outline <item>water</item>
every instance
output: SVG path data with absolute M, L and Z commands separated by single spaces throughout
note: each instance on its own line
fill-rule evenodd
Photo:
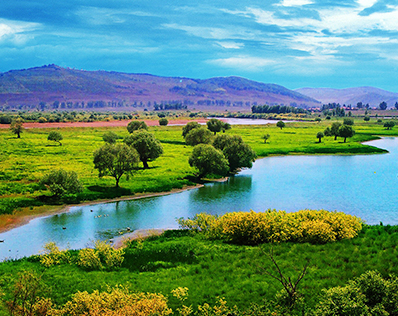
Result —
M 190 217 L 199 212 L 207 212 L 213 214 L 221 214 L 234 211 L 262 211 L 269 208 L 278 210 L 295 211 L 302 209 L 318 209 L 335 210 L 358 216 L 370 224 L 398 224 L 398 210 L 396 189 L 398 185 L 398 138 L 386 138 L 368 143 L 386 149 L 391 153 L 378 155 L 340 156 L 294 156 L 266 158 L 256 161 L 252 169 L 243 171 L 238 175 L 223 183 L 208 184 L 201 188 L 159 197 L 86 206 L 74 207 L 67 213 L 34 219 L 28 224 L 1 234 L 0 239 L 5 241 L 0 244 L 0 260 L 7 258 L 15 258 L 38 253 L 46 242 L 54 241 L 62 248 L 78 249 L 89 245 L 95 240 L 112 238 L 128 227 L 132 230 L 155 228 L 177 228 L 176 217 Z

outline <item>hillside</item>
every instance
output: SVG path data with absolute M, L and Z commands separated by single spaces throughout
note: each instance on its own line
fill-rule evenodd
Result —
M 266 84 L 237 77 L 220 77 L 201 80 L 197 79 L 170 77 L 161 77 L 148 74 L 135 74 L 101 71 L 88 71 L 65 68 L 54 65 L 49 65 L 30 69 L 14 70 L 0 74 L 0 105 L 7 109 L 22 105 L 33 108 L 40 104 L 41 109 L 75 108 L 113 108 L 131 106 L 153 109 L 155 105 L 163 104 L 180 104 L 184 107 L 190 108 L 211 107 L 223 108 L 232 107 L 249 109 L 253 104 L 272 104 L 295 105 L 305 107 L 320 106 L 319 102 L 309 97 L 275 84 Z
M 388 107 L 394 107 L 394 105 L 398 100 L 398 93 L 395 93 L 380 89 L 372 87 L 359 87 L 355 88 L 340 89 L 320 88 L 306 88 L 296 89 L 295 91 L 299 93 L 303 94 L 320 101 L 323 103 L 337 103 L 349 105 L 350 104 L 354 106 L 359 102 L 362 102 L 364 104 L 368 104 L 372 107 L 376 107 L 383 101 L 387 102 Z

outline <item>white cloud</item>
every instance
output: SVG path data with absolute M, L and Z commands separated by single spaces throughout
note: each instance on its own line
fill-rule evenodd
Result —
M 249 56 L 235 56 L 237 57 L 221 58 L 222 59 L 209 60 L 208 63 L 209 63 L 228 68 L 233 68 L 242 70 L 255 72 L 258 71 L 262 71 L 265 67 L 275 63 L 274 61 L 266 58 L 257 57 Z
M 281 6 L 290 7 L 295 6 L 301 6 L 308 5 L 313 3 L 313 1 L 309 0 L 284 0 L 280 3 L 276 5 Z
M 228 49 L 240 49 L 244 47 L 244 45 L 243 43 L 231 42 L 217 42 L 215 43 L 222 47 Z
M 36 23 L 23 22 L 0 19 L 0 41 L 8 40 L 16 44 L 24 44 L 27 40 L 31 38 L 32 36 L 25 33 L 36 30 L 40 28 L 40 24 Z

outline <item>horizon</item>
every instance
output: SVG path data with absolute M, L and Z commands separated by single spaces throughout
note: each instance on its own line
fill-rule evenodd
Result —
M 398 5 L 392 0 L 329 0 L 326 5 L 323 0 L 271 0 L 266 3 L 255 1 L 245 1 L 237 3 L 204 1 L 199 4 L 193 1 L 176 1 L 171 4 L 158 1 L 135 3 L 123 0 L 112 1 L 74 0 L 67 3 L 50 3 L 44 0 L 33 2 L 16 2 L 0 3 L 0 72 L 39 67 L 43 65 L 54 64 L 62 67 L 90 71 L 110 71 L 140 74 L 144 73 L 165 77 L 182 77 L 200 79 L 235 76 L 259 82 L 277 84 L 292 90 L 303 88 L 321 88 L 344 89 L 356 87 L 372 87 L 392 92 L 398 92 L 398 84 L 395 79 L 398 68 L 397 48 L 398 20 Z

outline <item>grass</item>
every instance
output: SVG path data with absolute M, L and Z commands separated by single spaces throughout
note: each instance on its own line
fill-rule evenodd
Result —
M 119 189 L 115 188 L 115 180 L 110 177 L 99 178 L 92 161 L 93 152 L 103 144 L 102 135 L 110 129 L 122 137 L 129 135 L 124 127 L 104 128 L 68 128 L 58 129 L 64 138 L 62 147 L 47 140 L 48 133 L 54 129 L 26 129 L 19 140 L 7 130 L 0 130 L 0 196 L 0 214 L 10 214 L 15 210 L 20 210 L 25 207 L 34 208 L 43 205 L 53 205 L 65 203 L 76 203 L 101 199 L 109 199 L 144 192 L 160 192 L 191 185 L 195 170 L 189 166 L 188 159 L 193 147 L 186 146 L 181 134 L 181 127 L 162 127 L 157 126 L 149 128 L 161 142 L 165 154 L 149 164 L 149 170 L 138 169 L 130 180 L 122 177 Z M 315 136 L 318 131 L 322 131 L 332 123 L 325 121 L 320 123 L 310 122 L 291 122 L 283 130 L 274 125 L 256 126 L 235 126 L 226 133 L 240 135 L 256 152 L 259 157 L 274 155 L 301 154 L 369 154 L 386 152 L 381 149 L 361 144 L 362 142 L 377 138 L 373 135 L 398 135 L 398 129 L 387 130 L 379 123 L 355 123 L 356 135 L 345 144 L 340 137 L 336 142 L 333 137 L 325 137 L 320 144 Z M 62 168 L 68 171 L 76 171 L 85 188 L 84 192 L 76 196 L 70 196 L 61 201 L 48 197 L 49 193 L 38 182 L 48 170 Z M 270 134 L 270 138 L 265 144 L 262 138 L 263 134 Z
M 123 266 L 120 270 L 111 272 L 99 271 L 86 272 L 75 265 L 66 264 L 45 268 L 40 264 L 37 256 L 0 264 L 0 285 L 7 295 L 20 272 L 35 271 L 41 275 L 47 289 L 46 295 L 52 298 L 55 303 L 64 304 L 74 292 L 86 290 L 90 292 L 96 289 L 102 290 L 120 284 L 126 285 L 133 291 L 154 292 L 163 294 L 169 297 L 170 305 L 174 310 L 178 304 L 170 295 L 171 290 L 181 286 L 189 288 L 189 300 L 185 303 L 196 305 L 205 303 L 214 304 L 217 296 L 224 297 L 231 306 L 235 305 L 240 309 L 246 309 L 253 303 L 262 304 L 264 300 L 272 300 L 277 292 L 281 290 L 281 285 L 263 272 L 263 268 L 272 273 L 276 272 L 267 255 L 272 247 L 276 261 L 285 275 L 294 278 L 309 260 L 309 270 L 299 287 L 300 292 L 304 294 L 307 306 L 313 307 L 322 295 L 321 289 L 344 285 L 351 279 L 369 270 L 378 270 L 385 277 L 392 273 L 398 275 L 398 252 L 397 248 L 398 226 L 366 226 L 357 238 L 320 245 L 306 243 L 281 243 L 272 245 L 267 244 L 260 247 L 241 246 L 206 240 L 200 234 L 192 235 L 186 231 L 169 231 L 159 237 L 153 237 L 143 242 L 132 242 L 127 249 Z

